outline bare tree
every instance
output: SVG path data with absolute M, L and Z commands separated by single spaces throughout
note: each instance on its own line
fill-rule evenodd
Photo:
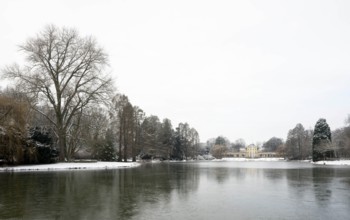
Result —
M 285 146 L 286 146 L 286 152 L 287 156 L 291 159 L 305 159 L 311 156 L 312 146 L 312 131 L 308 130 L 305 130 L 302 124 L 298 123 L 295 127 L 288 132 L 288 134 Z
M 283 140 L 281 138 L 273 137 L 268 140 L 268 141 L 264 143 L 262 147 L 265 150 L 263 151 L 270 152 L 275 152 L 280 145 L 283 145 Z
M 213 156 L 217 159 L 222 159 L 222 158 L 227 151 L 228 150 L 226 146 L 225 145 L 221 145 L 217 144 L 213 146 L 210 151 Z
M 332 132 L 332 140 L 334 147 L 336 150 L 339 157 L 348 158 L 350 157 L 350 116 L 349 114 L 345 122 L 346 123 L 345 127 L 339 128 Z
M 245 139 L 239 138 L 241 139 L 237 139 L 234 143 L 232 143 L 231 147 L 235 152 L 239 152 L 241 148 L 242 149 L 245 148 L 246 144 L 244 140 Z
M 322 158 L 320 159 L 326 160 L 327 158 L 334 157 L 334 149 L 335 149 L 332 143 L 329 139 L 321 139 L 318 144 L 317 146 L 318 147 L 314 149 L 314 151 L 321 155 L 322 155 Z
M 131 152 L 133 162 L 137 161 L 136 160 L 136 156 L 140 153 L 141 149 L 142 139 L 141 141 L 142 132 L 142 128 L 141 126 L 143 121 L 145 117 L 145 114 L 142 109 L 137 106 L 134 106 L 134 111 L 133 109 L 134 115 L 134 121 L 133 126 L 134 124 L 134 130 L 133 134 L 134 134 L 133 142 L 134 142 L 132 147 Z
M 188 123 L 179 123 L 178 127 L 176 129 L 176 135 L 179 141 L 180 147 L 181 148 L 179 148 L 183 158 L 181 158 L 186 160 L 189 155 L 189 148 L 190 150 L 189 143 L 189 135 L 190 127 Z
M 127 162 L 127 160 L 130 154 L 132 155 L 133 153 L 132 151 L 134 147 L 135 142 L 134 139 L 135 132 L 134 119 L 134 109 L 130 102 L 129 102 L 124 106 L 122 114 L 123 126 L 123 133 L 124 151 L 123 155 L 124 157 L 124 162 Z
M 35 37 L 30 39 L 23 45 L 19 48 L 25 53 L 27 63 L 22 69 L 17 65 L 12 65 L 3 70 L 5 77 L 17 80 L 23 90 L 37 98 L 37 103 L 32 108 L 46 116 L 54 126 L 57 133 L 60 152 L 60 160 L 64 160 L 67 155 L 67 135 L 72 124 L 73 119 L 76 115 L 81 113 L 87 105 L 104 101 L 113 89 L 112 81 L 109 75 L 105 73 L 105 69 L 108 64 L 107 54 L 100 48 L 92 37 L 81 37 L 75 29 L 60 28 L 52 25 L 47 27 Z M 41 112 L 39 106 L 44 103 L 48 103 L 54 109 L 55 115 L 54 119 L 47 116 L 45 112 Z
M 124 127 L 125 129 L 125 118 L 124 109 L 126 105 L 130 104 L 127 96 L 122 94 L 118 94 L 113 97 L 112 101 L 112 105 L 110 109 L 110 116 L 112 120 L 112 127 L 114 127 L 116 131 L 117 129 L 118 143 L 118 162 L 122 162 L 122 154 L 123 154 L 122 150 L 124 142 L 125 132 Z
M 199 145 L 200 140 L 198 132 L 193 128 L 190 127 L 188 123 L 179 123 L 178 127 L 176 129 L 174 137 L 173 157 L 179 159 L 184 159 L 193 158 L 193 157 L 198 155 Z
M 159 132 L 161 128 L 161 122 L 160 122 L 158 117 L 153 115 L 150 116 L 146 117 L 145 117 L 141 126 L 142 128 L 142 136 L 143 146 L 141 150 L 142 158 L 156 157 L 160 157 L 161 155 L 161 151 L 159 147 L 161 145 L 160 143 Z
M 159 133 L 160 149 L 161 154 L 163 158 L 168 159 L 170 158 L 171 151 L 173 150 L 174 142 L 174 131 L 171 122 L 171 120 L 166 118 L 167 119 L 163 119 L 163 123 L 162 121 L 161 126 Z
M 190 151 L 190 155 L 192 158 L 196 157 L 199 153 L 199 145 L 200 141 L 199 134 L 196 129 L 192 128 L 191 128 L 189 132 Z
M 24 158 L 24 150 L 26 135 L 26 126 L 28 119 L 27 117 L 29 112 L 29 109 L 26 103 L 20 100 L 17 100 L 7 96 L 0 94 L 0 158 L 5 160 L 7 163 L 14 164 L 23 162 Z
M 74 139 L 77 143 L 71 147 L 75 152 L 80 149 L 85 148 L 86 150 L 91 152 L 93 157 L 98 158 L 99 149 L 98 148 L 99 144 L 105 139 L 106 135 L 109 125 L 108 115 L 107 111 L 101 108 L 90 108 L 85 111 L 84 115 L 80 118 L 76 116 L 75 124 L 76 122 L 75 128 L 78 129 L 75 138 L 71 135 L 68 136 L 69 139 Z

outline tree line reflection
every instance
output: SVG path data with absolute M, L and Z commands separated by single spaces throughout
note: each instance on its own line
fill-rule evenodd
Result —
M 169 202 L 173 191 L 183 198 L 186 198 L 186 194 L 197 190 L 199 182 L 199 170 L 193 167 L 189 167 L 184 164 L 171 165 L 161 164 L 148 164 L 139 168 L 99 171 L 75 171 L 53 172 L 21 173 L 2 173 L 0 179 L 1 192 L 0 199 L 0 218 L 44 219 L 129 219 L 139 214 L 147 204 L 151 204 Z
M 331 207 L 335 201 L 339 206 L 345 199 L 349 205 L 350 199 L 349 191 L 350 183 L 350 174 L 348 168 L 302 167 L 293 167 L 284 169 L 274 169 L 270 167 L 249 166 L 245 165 L 234 166 L 223 163 L 218 164 L 204 163 L 169 163 L 153 164 L 149 163 L 137 168 L 129 169 L 89 171 L 75 171 L 23 173 L 0 173 L 0 180 L 1 193 L 0 198 L 0 219 L 14 218 L 27 219 L 119 219 L 147 218 L 144 214 L 151 212 L 153 207 L 168 207 L 175 195 L 178 200 L 186 202 L 193 193 L 211 189 L 200 189 L 201 182 L 206 182 L 207 186 L 216 188 L 225 187 L 230 190 L 249 190 L 243 186 L 256 187 L 260 190 L 264 190 L 264 187 L 278 187 L 285 191 L 276 193 L 284 193 L 291 201 L 295 200 L 307 204 L 315 203 L 320 207 Z

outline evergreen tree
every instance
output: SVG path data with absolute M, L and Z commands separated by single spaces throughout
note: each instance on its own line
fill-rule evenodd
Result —
M 332 148 L 331 141 L 332 141 L 331 136 L 331 132 L 330 128 L 325 119 L 321 118 L 317 122 L 315 126 L 314 131 L 312 147 L 312 152 L 313 162 L 318 161 L 327 157 L 332 157 L 334 152 Z
M 221 136 L 218 136 L 215 141 L 215 144 L 218 145 L 226 145 L 227 144 L 225 138 Z
M 101 139 L 96 142 L 95 146 L 97 150 L 97 158 L 102 161 L 116 161 L 116 154 L 114 144 L 114 138 L 113 133 L 109 128 L 106 132 L 105 137 Z

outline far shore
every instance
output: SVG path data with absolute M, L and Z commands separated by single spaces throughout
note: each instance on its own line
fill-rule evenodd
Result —
M 215 159 L 212 161 L 233 161 L 238 162 L 255 161 L 264 161 L 269 162 L 278 161 L 282 161 L 286 160 L 283 158 L 279 158 L 275 157 L 271 158 L 235 158 L 229 157 L 225 157 L 221 159 Z
M 288 161 L 283 158 L 224 158 L 220 159 L 215 159 L 212 161 L 224 161 L 243 162 L 248 162 L 250 161 L 255 162 L 264 161 L 268 162 Z M 290 161 L 310 163 L 317 165 L 321 165 L 338 166 L 350 166 L 350 160 L 348 159 L 344 159 L 342 160 L 325 161 L 321 161 L 313 162 L 310 160 L 299 160 L 301 161 L 295 160 L 290 160 Z

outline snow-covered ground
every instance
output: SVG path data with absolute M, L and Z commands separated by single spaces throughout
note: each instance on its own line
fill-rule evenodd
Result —
M 17 171 L 48 171 L 71 170 L 78 170 L 82 169 L 86 170 L 103 169 L 109 169 L 128 168 L 135 167 L 140 165 L 140 163 L 134 162 L 127 162 L 129 163 L 119 162 L 80 162 L 76 163 L 57 163 L 53 164 L 35 165 L 16 166 L 6 167 L 0 167 L 0 172 Z M 244 158 L 224 158 L 220 159 L 215 159 L 211 161 L 233 161 L 237 162 L 256 161 L 284 161 L 284 158 L 258 158 L 254 159 Z M 321 165 L 350 165 L 350 160 L 340 160 L 338 161 L 325 161 L 311 162 L 312 164 Z M 308 160 L 303 162 L 309 162 Z
M 135 167 L 140 165 L 139 163 L 133 162 L 123 163 L 125 162 L 92 162 L 84 163 L 81 162 L 77 163 L 57 163 L 53 164 L 35 165 L 16 166 L 10 167 L 0 167 L 0 172 L 13 171 L 49 171 L 60 170 L 91 169 L 109 169 L 128 168 Z
M 257 158 L 253 159 L 245 158 L 224 158 L 220 159 L 215 159 L 211 161 L 234 161 L 238 162 L 253 161 L 284 161 L 284 158 Z M 350 160 L 346 160 L 330 161 L 323 161 L 313 162 L 309 160 L 298 161 L 300 162 L 303 162 L 310 163 L 318 165 L 350 165 Z
M 312 162 L 313 164 L 322 165 L 350 165 L 350 160 L 339 160 L 337 161 L 324 161 Z
M 253 159 L 247 158 L 224 158 L 220 159 L 215 159 L 211 161 L 234 161 L 238 162 L 251 161 L 282 161 L 285 159 L 283 158 L 257 158 Z

